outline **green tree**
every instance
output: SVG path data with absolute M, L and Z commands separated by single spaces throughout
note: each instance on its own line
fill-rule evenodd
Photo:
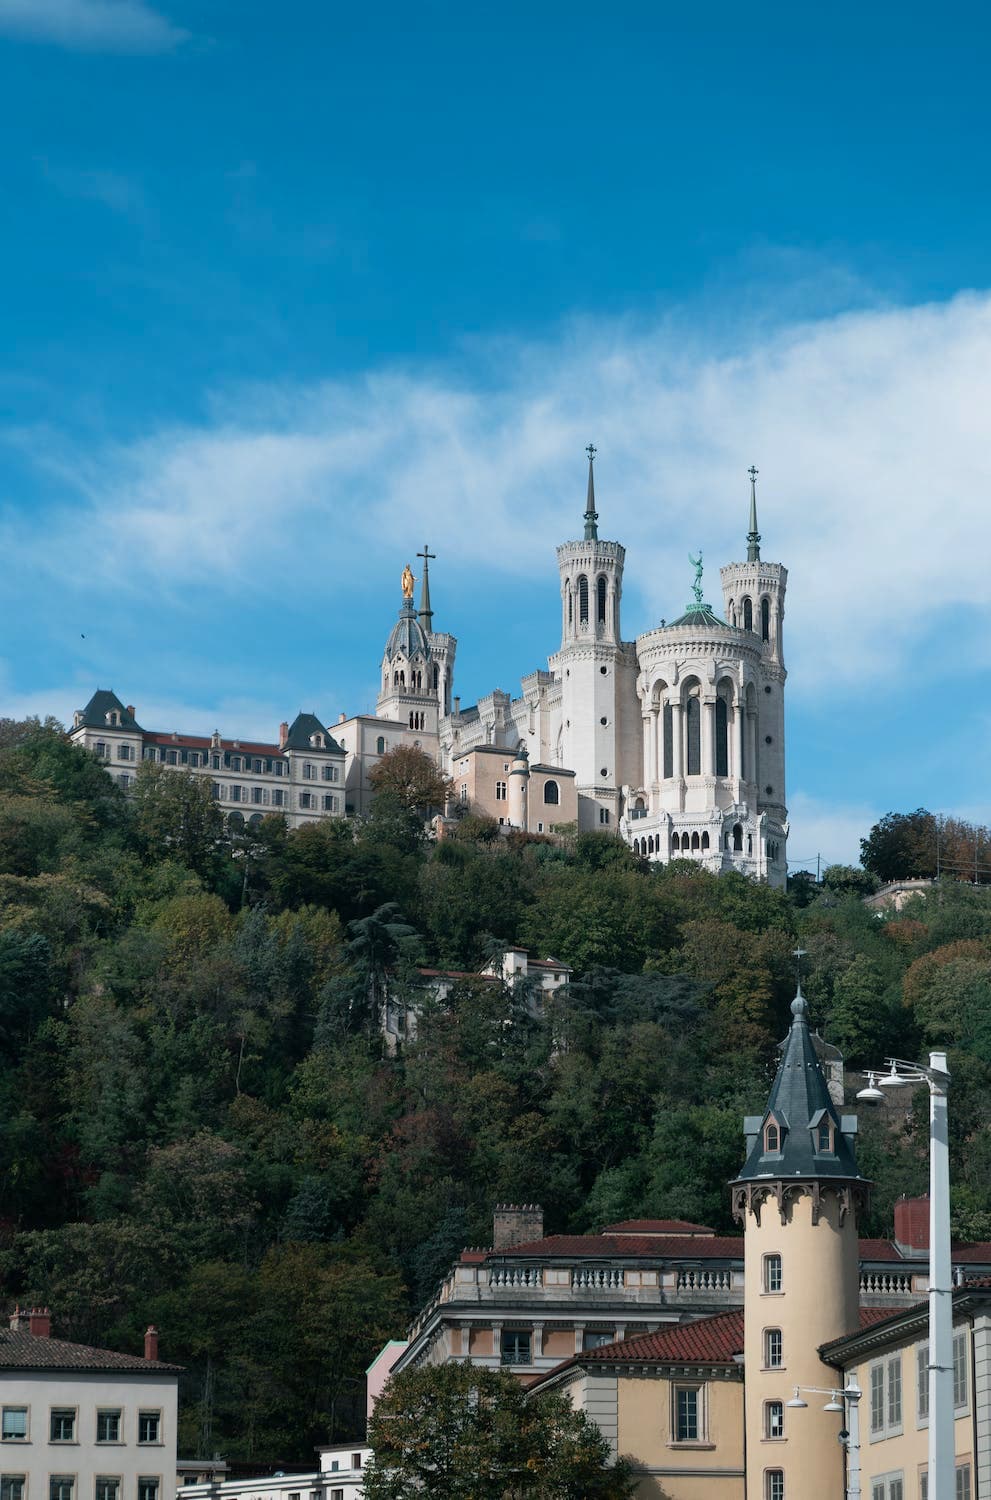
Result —
M 464 1362 L 406 1371 L 391 1379 L 376 1406 L 368 1432 L 374 1458 L 365 1475 L 366 1500 L 406 1500 L 419 1494 L 438 1500 L 626 1500 L 635 1488 L 628 1463 L 609 1464 L 609 1445 L 591 1421 L 557 1393 L 528 1394 L 514 1376 Z
M 937 820 L 927 809 L 919 808 L 913 814 L 888 813 L 872 827 L 867 837 L 861 840 L 861 865 L 881 882 L 916 877 L 931 877 L 936 874 L 937 858 Z
M 145 761 L 137 767 L 132 800 L 137 832 L 151 859 L 170 855 L 208 881 L 217 879 L 225 842 L 223 816 L 213 797 L 208 779 Z

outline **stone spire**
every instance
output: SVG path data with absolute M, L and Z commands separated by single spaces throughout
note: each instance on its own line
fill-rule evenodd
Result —
M 597 524 L 598 516 L 595 507 L 593 465 L 596 452 L 594 445 L 589 444 L 586 449 L 589 461 L 586 508 L 584 518 L 585 525 L 584 534 L 585 540 L 598 540 Z
M 747 538 L 748 546 L 747 561 L 752 562 L 760 560 L 760 544 L 761 538 L 758 531 L 756 497 L 756 479 L 759 471 L 752 465 L 748 471 L 751 483 L 750 518 Z
M 429 560 L 436 560 L 436 554 L 430 554 L 428 544 L 425 543 L 423 552 L 416 554 L 425 561 L 421 583 L 421 596 L 418 614 L 420 622 L 427 633 L 432 632 L 432 613 L 429 588 Z

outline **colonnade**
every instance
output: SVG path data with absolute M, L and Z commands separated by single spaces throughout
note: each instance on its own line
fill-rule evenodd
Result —
M 645 785 L 653 786 L 667 779 L 679 780 L 688 775 L 714 776 L 718 774 L 741 780 L 753 780 L 757 761 L 757 711 L 755 706 L 742 706 L 736 701 L 726 699 L 726 773 L 717 772 L 716 694 L 702 696 L 700 703 L 700 752 L 698 773 L 689 769 L 688 720 L 687 699 L 671 699 L 667 704 L 655 700 L 643 714 L 644 758 Z M 666 772 L 664 711 L 667 706 L 671 711 L 671 748 L 670 767 Z

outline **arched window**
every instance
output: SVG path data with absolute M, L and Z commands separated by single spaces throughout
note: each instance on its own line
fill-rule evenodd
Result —
M 569 626 L 573 624 L 573 596 L 570 585 L 567 590 L 567 616 Z
M 729 623 L 735 627 L 737 622 L 736 619 L 736 609 L 734 601 L 730 601 L 729 608 Z
M 741 825 L 738 823 L 733 826 L 732 832 L 733 840 L 733 849 L 737 852 L 742 852 L 743 846 L 743 830 Z
M 777 1154 L 780 1150 L 780 1130 L 778 1124 L 770 1120 L 765 1127 L 764 1134 L 764 1154 Z
M 760 607 L 761 617 L 761 636 L 763 641 L 769 641 L 770 629 L 770 600 L 765 596 L 761 601 Z
M 439 666 L 435 663 L 432 669 L 432 683 L 434 691 L 439 690 Z
M 753 630 L 753 612 L 751 599 L 748 597 L 743 600 L 743 625 L 746 630 Z
M 663 740 L 663 778 L 670 779 L 673 775 L 673 706 L 669 703 L 665 703 L 663 710 L 662 730 Z
M 385 753 L 386 740 L 384 736 L 378 736 L 376 743 L 376 750 L 377 754 L 381 755 Z
M 557 781 L 549 780 L 544 784 L 543 795 L 543 800 L 545 805 L 559 805 L 560 799 L 559 787 Z
M 708 832 L 704 831 L 701 838 L 701 846 L 702 850 L 708 850 L 710 846 L 710 840 Z
M 715 708 L 715 775 L 720 776 L 728 776 L 728 709 L 726 699 L 717 696 Z
M 579 612 L 579 624 L 587 624 L 589 619 L 589 589 L 588 580 L 585 575 L 581 575 L 578 580 Z
M 753 851 L 753 839 L 752 834 L 747 834 L 747 851 L 748 855 L 752 855 Z
M 686 707 L 687 770 L 688 775 L 701 775 L 700 705 L 699 698 L 694 696 L 687 699 Z
M 238 811 L 232 811 L 228 816 L 228 826 L 233 830 L 243 829 L 244 825 L 244 815 Z
M 600 575 L 597 580 L 596 586 L 597 600 L 597 621 L 604 624 L 606 620 L 607 584 L 605 576 Z
M 696 831 L 691 834 L 691 850 L 694 852 L 698 851 L 700 847 L 700 841 L 698 832 Z

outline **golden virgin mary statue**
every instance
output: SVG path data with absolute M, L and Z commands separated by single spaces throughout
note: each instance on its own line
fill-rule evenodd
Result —
M 404 568 L 401 578 L 402 591 L 404 599 L 409 600 L 413 599 L 415 579 L 408 562 Z

